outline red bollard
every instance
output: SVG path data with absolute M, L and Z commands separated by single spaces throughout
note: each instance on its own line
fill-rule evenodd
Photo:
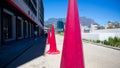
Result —
M 50 37 L 51 33 L 50 35 L 50 29 L 48 29 L 48 33 L 47 40 L 47 44 L 50 44 Z
M 76 0 L 69 0 L 68 11 L 66 22 L 65 30 L 64 37 L 65 35 L 64 39 L 63 48 L 61 62 L 60 68 L 84 68 L 84 62 L 83 51 L 82 44 L 81 33 L 79 19 L 78 9 L 77 5 Z
M 51 39 L 50 44 L 50 48 L 47 52 L 47 54 L 59 54 L 60 52 L 61 51 L 57 50 L 56 41 L 55 36 L 55 32 L 54 25 L 52 25 L 52 33 L 51 37 L 50 41 Z

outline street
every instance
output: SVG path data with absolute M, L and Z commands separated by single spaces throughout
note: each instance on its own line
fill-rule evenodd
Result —
M 84 47 L 85 64 L 85 67 L 88 68 L 120 68 L 120 57 L 119 59 L 120 55 L 120 51 L 111 49 L 109 48 L 104 47 L 91 44 L 87 43 L 82 43 L 85 45 L 83 45 Z
M 120 68 L 120 51 L 118 50 L 116 50 L 100 46 L 95 45 L 88 43 L 83 42 L 84 58 L 85 64 L 85 68 Z M 45 55 L 40 56 L 31 60 L 30 61 L 20 65 L 21 66 L 16 66 L 19 68 L 58 68 L 60 67 L 60 63 L 62 50 L 63 40 L 63 36 L 57 35 L 56 34 L 57 47 L 59 51 L 60 49 L 60 54 L 54 55 L 50 55 L 45 53 Z M 36 46 L 32 48 L 31 48 L 22 55 L 16 60 L 7 67 L 9 68 L 14 67 L 15 64 L 20 61 L 27 58 L 26 57 L 26 56 L 31 57 L 29 56 L 28 56 L 32 50 L 37 49 L 35 48 L 39 48 Z M 46 45 L 46 50 L 45 50 L 46 52 L 49 48 L 49 45 Z M 32 51 L 33 55 L 35 54 Z M 40 51 L 36 52 L 39 53 L 39 52 Z

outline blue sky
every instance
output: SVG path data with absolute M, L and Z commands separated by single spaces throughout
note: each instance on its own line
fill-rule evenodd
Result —
M 95 21 L 96 22 L 100 24 L 101 25 L 105 25 L 109 20 L 114 21 L 118 21 L 120 22 L 120 0 L 77 0 L 78 4 L 79 14 L 79 16 L 83 17 L 84 16 L 88 18 L 94 19 Z M 44 2 L 45 16 L 45 20 L 48 20 L 50 18 L 66 18 L 67 11 L 68 5 L 68 0 L 43 0 Z

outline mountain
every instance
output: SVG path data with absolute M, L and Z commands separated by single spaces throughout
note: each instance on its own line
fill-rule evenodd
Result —
M 90 27 L 92 25 L 90 24 L 100 25 L 97 23 L 92 19 L 84 17 L 80 17 L 80 21 L 82 26 L 86 26 Z M 59 20 L 64 22 L 65 23 L 66 22 L 65 18 L 51 18 L 46 21 L 45 22 L 45 26 L 47 26 L 53 24 L 57 24 L 57 23 Z
M 80 17 L 80 21 L 82 26 L 86 26 L 90 27 L 92 25 L 90 24 L 99 25 L 98 23 L 97 23 L 92 19 L 84 17 Z

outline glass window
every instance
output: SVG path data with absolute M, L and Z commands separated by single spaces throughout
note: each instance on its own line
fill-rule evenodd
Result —
M 16 28 L 16 33 L 18 38 L 22 36 L 22 27 L 21 29 L 22 25 L 21 20 L 19 19 L 17 19 Z
M 31 28 L 31 32 L 33 38 L 34 36 L 34 25 L 32 23 Z
M 1 6 L 0 9 L 0 46 L 1 44 L 1 27 L 2 29 L 1 24 L 2 26 L 1 21 Z
M 35 15 L 36 16 L 37 15 L 37 11 L 36 8 L 35 8 L 30 0 L 23 0 L 26 4 L 31 10 Z M 34 2 L 34 1 L 33 0 L 33 2 Z
M 32 0 L 35 6 L 36 8 L 37 6 L 36 0 Z
M 30 37 L 30 23 L 28 23 L 28 37 Z
M 25 21 L 23 24 L 23 27 L 24 39 L 27 35 L 27 23 Z
M 13 30 L 12 29 L 12 16 L 4 12 L 3 15 L 3 36 L 4 40 L 9 39 L 13 38 L 12 37 Z

